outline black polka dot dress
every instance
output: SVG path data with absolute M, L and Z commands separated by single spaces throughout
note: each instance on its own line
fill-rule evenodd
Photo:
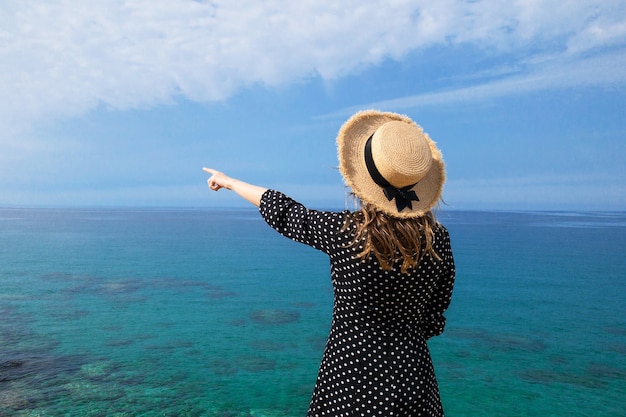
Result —
M 443 416 L 438 387 L 426 340 L 443 332 L 445 320 L 442 314 L 449 305 L 454 281 L 455 272 L 448 231 L 442 226 L 437 229 L 434 246 L 443 261 L 435 261 L 426 254 L 419 266 L 407 274 L 401 274 L 399 266 L 389 271 L 382 270 L 375 259 L 365 262 L 353 258 L 360 249 L 346 246 L 350 241 L 349 232 L 341 232 L 348 212 L 327 212 L 310 210 L 280 192 L 269 190 L 263 194 L 260 206 L 260 213 L 269 225 L 288 238 L 311 246 L 330 255 L 331 275 L 334 292 L 334 303 L 331 330 L 323 356 L 307 417 L 331 416 L 336 417 L 384 416 L 403 417 L 426 416 L 430 417 Z

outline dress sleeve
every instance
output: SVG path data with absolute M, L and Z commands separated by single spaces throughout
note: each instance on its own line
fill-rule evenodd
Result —
M 295 241 L 305 244 L 329 254 L 336 243 L 345 218 L 345 213 L 310 210 L 301 204 L 282 193 L 274 190 L 267 190 L 262 196 L 259 211 L 266 222 L 282 235 Z
M 455 278 L 455 266 L 451 248 L 449 234 L 445 228 L 441 225 L 441 237 L 435 248 L 436 252 L 442 257 L 443 261 L 442 272 L 438 280 L 431 299 L 424 311 L 424 319 L 423 328 L 426 338 L 437 336 L 443 333 L 446 321 L 446 319 L 443 314 L 450 304 Z

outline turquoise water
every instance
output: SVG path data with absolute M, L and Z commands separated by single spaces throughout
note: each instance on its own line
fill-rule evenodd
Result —
M 330 322 L 332 295 L 326 256 L 277 235 L 251 210 L 104 210 L 0 209 L 0 416 L 133 416 L 284 417 L 305 415 Z M 450 231 L 457 264 L 457 283 L 445 334 L 430 341 L 446 416 L 622 416 L 626 405 L 626 256 L 626 213 L 519 213 L 450 211 L 439 215 Z

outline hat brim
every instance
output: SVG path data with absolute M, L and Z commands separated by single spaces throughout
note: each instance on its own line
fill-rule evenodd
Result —
M 421 128 L 409 118 L 398 114 L 373 110 L 365 110 L 357 113 L 345 122 L 338 133 L 337 140 L 339 164 L 340 171 L 346 183 L 357 197 L 391 216 L 402 218 L 419 217 L 424 215 L 437 205 L 441 197 L 444 183 L 446 178 L 445 168 L 441 153 L 433 140 L 424 133 L 430 145 L 433 160 L 428 172 L 412 189 L 417 195 L 420 201 L 412 201 L 412 207 L 398 212 L 395 201 L 389 201 L 380 186 L 376 184 L 369 174 L 365 161 L 365 144 L 369 137 L 382 125 L 391 121 L 402 121 Z

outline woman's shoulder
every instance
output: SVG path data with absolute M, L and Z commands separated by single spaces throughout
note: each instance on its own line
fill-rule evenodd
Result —
M 448 232 L 448 230 L 444 224 L 436 220 L 434 230 L 443 233 L 447 234 Z
M 449 240 L 449 232 L 447 228 L 443 224 L 438 221 L 434 224 L 433 230 L 435 237 L 441 240 Z

